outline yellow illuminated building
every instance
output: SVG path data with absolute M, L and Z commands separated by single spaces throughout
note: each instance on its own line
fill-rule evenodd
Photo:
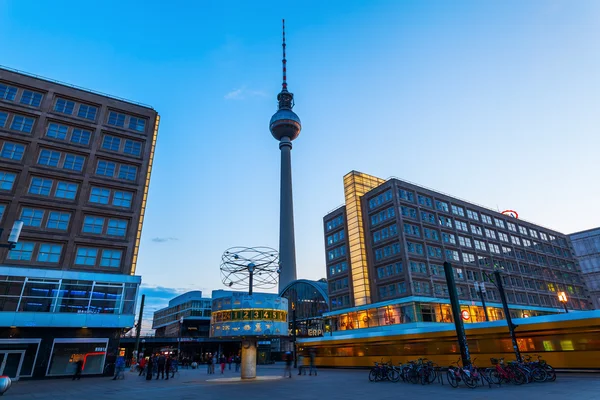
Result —
M 347 218 L 350 265 L 354 302 L 355 306 L 365 305 L 371 302 L 368 267 L 366 255 L 366 248 L 364 240 L 364 232 L 361 205 L 361 197 L 366 193 L 384 183 L 385 180 L 369 175 L 355 171 L 353 171 L 344 176 L 344 187 Z

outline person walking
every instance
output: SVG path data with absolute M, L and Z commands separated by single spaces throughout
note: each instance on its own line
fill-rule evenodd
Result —
M 211 368 L 211 373 L 214 374 L 215 372 L 215 368 L 218 362 L 218 356 L 216 352 L 214 355 L 213 353 Z
M 284 376 L 285 378 L 287 374 L 290 377 L 288 378 L 292 378 L 291 368 L 293 360 L 293 356 L 292 355 L 289 351 L 285 353 L 285 363 Z
M 306 374 L 306 372 L 304 368 L 304 357 L 302 353 L 299 353 L 298 356 L 298 375 L 301 375 L 303 371 L 304 373 L 305 376 Z
M 74 379 L 80 380 L 82 374 L 83 366 L 83 362 L 80 358 L 75 364 L 75 372 L 73 376 L 72 380 L 76 380 Z
M 235 371 L 238 372 L 240 371 L 241 359 L 240 355 L 236 355 L 235 358 Z
M 221 374 L 224 374 L 224 372 L 227 360 L 225 356 L 222 354 L 220 358 L 220 362 Z
M 316 353 L 315 349 L 311 349 L 309 353 L 310 359 L 310 366 L 309 375 L 312 375 L 314 370 L 314 374 L 316 377 L 317 373 L 317 370 L 315 364 Z
M 231 368 L 233 361 L 233 356 L 231 353 L 228 359 L 228 365 L 230 371 L 231 369 Z
M 165 372 L 166 360 L 165 356 L 161 354 L 158 358 L 157 363 L 157 367 L 158 367 L 157 371 L 157 375 L 156 379 L 158 380 L 162 373 L 162 379 L 164 379 Z
M 125 377 L 124 371 L 125 369 L 125 359 L 123 356 L 119 356 L 116 361 L 115 364 L 115 374 L 113 378 L 113 380 L 117 380 L 121 375 L 123 380 Z
M 206 358 L 207 368 L 207 374 L 211 374 L 211 370 L 212 366 L 211 367 L 212 361 L 212 356 L 209 352 L 207 359 Z
M 137 376 L 142 376 L 143 372 L 144 373 L 147 362 L 146 358 L 144 357 L 142 357 L 139 362 L 138 365 L 139 371 L 139 375 Z
M 167 354 L 165 363 L 166 375 L 166 380 L 170 379 L 169 378 L 169 375 L 171 371 L 172 367 L 172 362 L 173 362 L 172 358 L 168 355 Z
M 154 357 L 152 354 L 149 358 L 149 359 L 146 364 L 146 380 L 152 380 L 154 364 Z

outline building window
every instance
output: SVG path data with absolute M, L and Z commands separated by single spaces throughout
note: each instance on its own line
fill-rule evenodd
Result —
M 121 142 L 121 139 L 113 136 L 105 135 L 103 140 L 102 147 L 104 149 L 117 152 L 119 151 Z
M 0 111 L 0 127 L 4 127 L 6 123 L 8 117 L 8 113 Z
M 433 207 L 432 199 L 426 196 L 418 194 L 417 196 L 418 202 L 421 205 L 429 207 Z
M 540 232 L 540 238 L 545 241 L 548 241 L 548 235 L 547 237 L 546 233 L 542 232 Z
M 75 264 L 82 265 L 95 266 L 96 262 L 97 254 L 98 253 L 97 249 L 91 248 L 85 248 L 81 247 L 77 249 Z
M 119 207 L 130 208 L 131 206 L 132 198 L 133 194 L 129 192 L 119 191 L 115 191 L 114 194 L 112 204 Z
M 62 168 L 77 171 L 82 171 L 84 162 L 85 162 L 85 158 L 82 156 L 75 155 L 71 154 L 67 154 Z
M 456 228 L 456 229 L 461 230 L 465 232 L 468 232 L 468 227 L 466 223 L 461 221 L 455 220 Z
M 417 218 L 417 214 L 415 209 L 405 206 L 401 206 L 401 213 L 403 216 L 416 219 Z
M 124 237 L 126 233 L 127 227 L 127 222 L 126 220 L 114 219 L 109 219 L 108 224 L 107 234 L 113 236 L 117 236 Z
M 19 241 L 21 242 L 16 243 L 14 248 L 9 251 L 7 258 L 10 260 L 15 260 L 30 261 L 32 257 L 33 249 L 34 251 L 35 243 L 29 242 Z
M 405 223 L 404 226 L 404 231 L 406 234 L 415 236 L 420 237 L 420 227 Z
M 20 100 L 21 105 L 22 104 L 27 105 L 35 107 L 39 107 L 41 103 L 43 96 L 41 93 L 35 92 L 28 90 L 24 90 Z
M 536 230 L 530 229 L 530 235 L 535 238 L 538 238 L 538 235 Z
M 424 237 L 431 240 L 439 241 L 439 235 L 437 231 L 432 229 L 426 228 L 423 229 L 424 233 Z
M 133 117 L 129 117 L 129 129 L 135 130 L 139 132 L 144 132 L 145 128 L 145 120 L 140 118 Z
M 482 236 L 483 235 L 483 231 L 482 228 L 476 225 L 471 224 L 471 231 L 474 235 L 475 234 Z
M 104 161 L 98 161 L 96 172 L 97 175 L 102 175 L 104 176 L 113 177 L 116 168 L 116 164 L 114 162 Z
M 44 165 L 53 167 L 57 167 L 59 163 L 60 157 L 61 156 L 60 152 L 48 150 L 46 149 L 42 149 L 39 156 L 38 160 L 38 164 L 40 165 Z
M 33 194 L 45 196 L 49 196 L 52 188 L 52 183 L 53 183 L 51 179 L 46 179 L 34 177 L 31 181 L 30 187 L 28 193 Z
M 504 221 L 500 219 L 496 218 L 494 218 L 494 221 L 496 226 L 501 228 L 505 228 Z
M 0 204 L 0 221 L 2 221 L 4 213 L 6 209 L 6 205 L 2 204 Z
M 74 109 L 75 103 L 72 101 L 59 98 L 56 102 L 54 109 L 54 111 L 65 114 L 70 115 L 72 115 Z
M 469 253 L 463 252 L 462 254 L 463 258 L 463 262 L 468 263 L 475 263 L 475 257 L 474 255 Z
M 71 137 L 71 142 L 76 144 L 89 145 L 90 142 L 91 132 L 89 131 L 76 128 L 75 130 L 74 128 Z
M 431 257 L 442 258 L 442 251 L 440 248 L 428 245 L 427 247 L 428 255 Z
M 467 217 L 470 219 L 477 221 L 479 221 L 479 217 L 477 212 L 476 211 L 468 210 L 467 208 Z
M 49 216 L 46 227 L 49 229 L 53 229 L 62 230 L 66 231 L 68 229 L 68 225 L 70 220 L 70 213 L 54 211 L 49 212 Z
M 71 200 L 75 199 L 77 193 L 78 185 L 74 183 L 65 182 L 59 181 L 57 187 L 55 194 L 55 197 L 59 198 L 63 198 Z
M 498 232 L 499 241 L 500 240 L 505 242 L 509 242 L 508 235 L 504 233 L 500 232 Z
M 515 236 L 511 236 L 511 240 L 513 244 L 517 245 L 521 245 L 520 238 Z
M 326 230 L 329 231 L 343 224 L 343 218 L 341 215 L 331 220 L 326 222 Z
M 126 140 L 125 143 L 124 149 L 124 153 L 127 154 L 133 155 L 139 157 L 141 154 L 141 143 L 136 141 L 128 140 Z
M 491 230 L 486 228 L 485 230 L 485 234 L 487 238 L 494 239 L 496 239 L 496 236 L 495 231 Z
M 25 226 L 36 227 L 41 227 L 41 223 L 44 215 L 44 210 L 28 208 L 23 208 L 21 214 L 20 220 L 22 220 Z
M 125 119 L 126 115 L 122 114 L 112 111 L 110 111 L 108 120 L 108 124 L 111 125 L 119 127 L 124 127 Z
M 104 219 L 103 217 L 85 216 L 83 228 L 83 232 L 87 233 L 98 234 L 103 234 Z
M 345 246 L 341 246 L 328 251 L 328 259 L 331 260 L 345 255 L 346 254 L 346 250 Z
M 1 153 L 0 152 L 0 157 L 8 159 L 16 160 L 18 161 L 22 159 L 25 149 L 24 145 L 8 142 L 4 142 Z
M 17 89 L 16 87 L 9 86 L 2 84 L 0 84 L 0 99 L 2 99 L 10 101 L 14 101 L 15 97 L 16 97 Z
M 67 135 L 68 130 L 68 126 L 58 124 L 54 123 L 49 123 L 46 135 L 48 137 L 59 139 L 61 140 L 65 140 Z
M 62 245 L 52 244 L 40 244 L 37 260 L 39 262 L 54 263 L 58 263 L 61 255 Z
M 439 223 L 439 225 L 451 228 L 452 226 L 452 219 L 444 216 L 440 216 L 438 217 Z
M 472 246 L 471 239 L 466 237 L 458 236 L 460 246 L 467 247 L 471 248 Z
M 97 107 L 81 104 L 79 107 L 78 113 L 78 117 L 79 117 L 93 121 L 96 119 Z
M 483 222 L 491 225 L 492 224 L 492 220 L 491 217 L 483 214 L 481 214 L 481 218 Z
M 456 244 L 456 240 L 454 235 L 442 232 L 442 236 L 443 242 L 447 243 Z
M 463 216 L 464 218 L 464 209 L 461 207 L 455 205 L 451 205 L 452 213 L 456 215 Z
M 93 203 L 104 204 L 108 204 L 109 202 L 110 190 L 108 189 L 100 188 L 96 187 L 92 187 L 90 195 L 90 202 Z
M 120 165 L 118 178 L 133 181 L 135 181 L 137 173 L 137 167 L 135 166 L 124 165 Z
M 123 253 L 119 250 L 111 250 L 104 249 L 102 252 L 102 256 L 100 266 L 105 267 L 120 267 L 121 259 L 121 255 Z
M 485 242 L 478 240 L 474 240 L 475 247 L 477 250 L 486 251 L 487 251 L 486 244 Z
M 399 197 L 404 200 L 412 202 L 414 202 L 414 196 L 413 192 L 411 192 L 401 189 L 399 189 Z
M 407 251 L 411 253 L 422 255 L 424 254 L 423 245 L 416 243 L 406 242 L 407 246 Z
M 519 232 L 524 235 L 528 235 L 527 228 L 523 227 L 524 226 L 519 226 Z
M 446 250 L 446 256 L 447 260 L 454 261 L 460 261 L 459 255 L 458 251 L 452 250 Z
M 447 203 L 442 201 L 436 200 L 436 208 L 441 211 L 448 212 L 449 212 L 449 208 Z
M 31 133 L 34 122 L 33 118 L 26 117 L 18 115 L 15 115 L 13 118 L 10 128 L 10 129 L 26 133 Z
M 8 191 L 12 190 L 12 188 L 16 178 L 16 174 L 14 173 L 4 171 L 0 171 L 0 190 L 4 190 Z
M 431 224 L 436 224 L 436 219 L 434 214 L 428 212 L 422 211 L 420 213 L 422 221 L 427 222 Z
M 489 248 L 490 252 L 498 254 L 500 254 L 500 249 L 498 245 L 491 243 L 489 243 Z

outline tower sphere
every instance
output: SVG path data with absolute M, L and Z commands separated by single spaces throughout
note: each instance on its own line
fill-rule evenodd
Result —
M 270 121 L 270 130 L 273 136 L 276 140 L 281 141 L 283 137 L 287 137 L 291 140 L 295 139 L 299 136 L 301 129 L 301 123 L 299 117 L 291 109 L 279 109 L 272 117 Z

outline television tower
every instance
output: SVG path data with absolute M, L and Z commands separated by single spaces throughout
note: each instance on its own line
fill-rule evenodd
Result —
M 299 118 L 292 110 L 294 103 L 293 94 L 287 91 L 286 66 L 285 19 L 283 20 L 283 57 L 282 62 L 283 72 L 282 91 L 277 95 L 278 105 L 278 110 L 272 117 L 270 121 L 270 130 L 274 138 L 279 141 L 279 148 L 281 152 L 280 210 L 280 229 L 279 246 L 280 264 L 279 293 L 288 284 L 297 279 L 296 266 L 293 206 L 291 159 L 292 141 L 297 138 L 301 130 L 301 123 Z

